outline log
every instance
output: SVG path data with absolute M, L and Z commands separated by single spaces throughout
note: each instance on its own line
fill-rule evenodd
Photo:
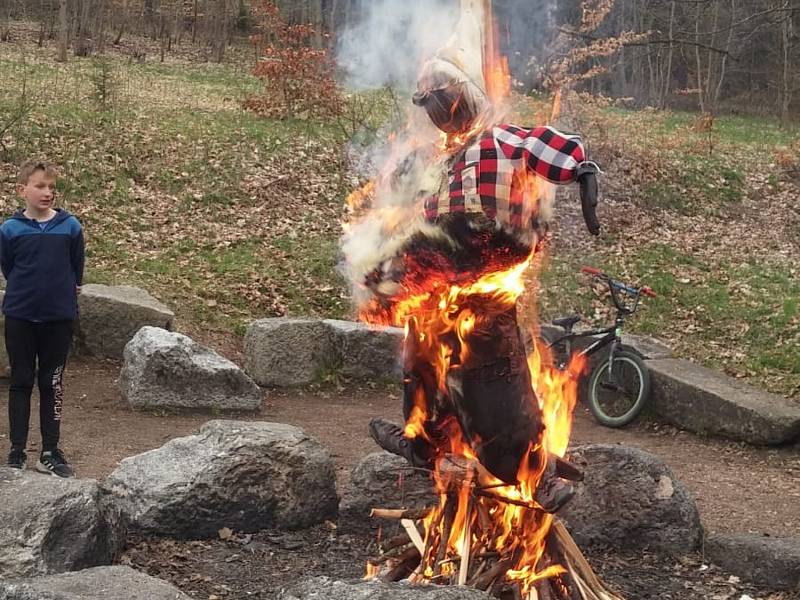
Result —
M 450 533 L 457 509 L 456 499 L 449 493 L 446 498 L 445 505 L 443 512 L 441 533 L 435 562 L 433 566 L 433 576 L 440 575 L 442 563 L 445 557 Z
M 373 508 L 370 513 L 370 518 L 379 518 L 395 520 L 409 519 L 413 521 L 422 519 L 428 515 L 433 508 L 427 507 L 426 508 L 416 509 L 397 509 Z
M 420 554 L 416 547 L 412 546 L 396 557 L 397 564 L 390 569 L 387 573 L 381 576 L 381 580 L 388 582 L 398 581 L 409 576 L 416 567 L 420 558 Z
M 534 503 L 530 503 L 513 499 L 507 498 L 493 494 L 493 493 L 479 489 L 474 490 L 475 495 L 491 499 L 498 502 L 509 504 L 526 508 L 533 510 L 542 510 L 539 506 Z
M 505 574 L 508 569 L 512 566 L 513 562 L 511 557 L 507 557 L 500 560 L 487 570 L 486 570 L 484 574 L 477 578 L 473 584 L 475 588 L 485 591 L 497 577 Z
M 384 553 L 389 551 L 400 546 L 404 546 L 412 541 L 410 539 L 408 533 L 404 532 L 380 544 L 381 549 Z
M 414 521 L 407 519 L 402 519 L 401 524 L 406 531 L 411 541 L 418 550 L 420 555 L 424 557 L 424 551 L 425 545 Z
M 465 517 L 465 532 L 461 541 L 460 552 L 461 559 L 457 581 L 459 586 L 465 585 L 467 580 L 470 559 L 471 541 L 472 526 L 471 525 L 473 500 L 471 496 L 467 501 L 467 505 Z

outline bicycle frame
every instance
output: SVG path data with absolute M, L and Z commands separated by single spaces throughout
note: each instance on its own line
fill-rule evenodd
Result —
M 605 328 L 592 329 L 576 333 L 570 331 L 555 339 L 548 347 L 551 348 L 563 342 L 566 350 L 566 360 L 572 355 L 572 342 L 577 339 L 589 337 L 602 336 L 585 348 L 581 350 L 579 354 L 583 356 L 590 356 L 598 352 L 610 344 L 611 346 L 608 357 L 609 367 L 609 380 L 613 383 L 613 358 L 621 343 L 621 330 L 624 323 L 624 317 L 627 311 L 619 310 L 613 326 Z

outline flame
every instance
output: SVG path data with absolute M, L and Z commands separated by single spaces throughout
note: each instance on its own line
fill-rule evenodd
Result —
M 424 580 L 453 573 L 465 548 L 481 548 L 515 558 L 506 578 L 519 581 L 522 593 L 527 594 L 538 579 L 557 576 L 566 570 L 561 566 L 540 564 L 553 517 L 536 508 L 536 491 L 546 465 L 546 460 L 540 460 L 535 467 L 525 456 L 519 467 L 517 486 L 504 484 L 481 467 L 473 450 L 464 437 L 455 419 L 451 418 L 436 428 L 444 441 L 439 440 L 433 478 L 440 497 L 439 506 L 423 520 L 426 544 L 431 550 L 421 563 L 419 576 Z M 524 277 L 533 257 L 533 253 L 526 261 L 503 270 L 488 272 L 473 282 L 462 284 L 445 284 L 430 274 L 435 283 L 429 291 L 410 295 L 399 301 L 392 316 L 396 324 L 405 324 L 406 336 L 416 336 L 415 350 L 418 356 L 434 365 L 439 393 L 446 393 L 448 372 L 463 362 L 469 352 L 468 336 L 480 318 L 470 307 L 479 303 L 482 309 L 500 310 L 512 307 L 524 290 Z M 528 357 L 528 366 L 546 427 L 541 440 L 531 443 L 528 454 L 564 456 L 571 431 L 572 412 L 576 403 L 578 378 L 584 367 L 584 357 L 574 356 L 565 371 L 556 370 L 545 350 L 537 345 Z M 429 413 L 424 391 L 421 387 L 416 390 L 413 409 L 404 431 L 408 437 L 423 436 L 431 442 L 424 425 L 436 419 Z M 447 540 L 440 539 L 444 534 L 441 527 L 443 511 L 457 497 L 457 508 Z M 446 544 L 444 556 L 454 559 L 434 574 L 439 544 Z M 469 465 L 465 480 L 463 471 L 457 476 L 453 474 L 452 461 Z M 446 341 L 454 335 L 459 339 L 460 356 L 453 356 L 452 344 Z M 489 496 L 474 496 L 475 488 L 491 491 Z M 498 499 L 509 499 L 517 504 L 506 503 Z
M 405 327 L 406 347 L 414 349 L 413 359 L 433 367 L 435 389 L 416 388 L 412 408 L 404 429 L 407 438 L 425 438 L 436 450 L 433 478 L 440 502 L 422 521 L 426 551 L 412 580 L 434 582 L 442 575 L 450 575 L 469 556 L 482 552 L 498 552 L 512 562 L 505 578 L 518 582 L 522 595 L 533 594 L 535 581 L 557 576 L 566 571 L 562 565 L 546 564 L 542 559 L 553 518 L 536 505 L 536 493 L 546 467 L 548 455 L 563 456 L 568 447 L 579 376 L 585 367 L 582 357 L 573 357 L 566 371 L 555 370 L 545 348 L 535 347 L 528 358 L 528 367 L 545 428 L 541 438 L 532 441 L 519 466 L 516 485 L 506 485 L 483 468 L 455 418 L 438 419 L 436 402 L 448 402 L 448 374 L 455 373 L 470 355 L 470 336 L 487 312 L 511 310 L 525 289 L 524 276 L 533 258 L 533 253 L 525 260 L 513 265 L 490 259 L 480 272 L 465 275 L 445 269 L 431 270 L 414 263 L 414 257 L 404 257 L 404 276 L 399 293 L 392 298 L 391 307 L 383 306 L 377 299 L 360 310 L 359 318 L 369 323 Z M 468 131 L 452 135 L 442 134 L 435 158 L 448 155 L 498 122 L 511 86 L 507 60 L 498 53 L 490 2 L 486 2 L 483 59 L 483 74 L 490 105 Z M 422 142 L 411 135 L 404 144 L 394 143 L 389 161 L 376 181 L 350 195 L 347 203 L 355 217 L 363 210 L 382 211 L 381 220 L 393 226 L 408 213 L 388 214 L 388 208 L 372 205 L 399 161 Z M 532 175 L 515 182 L 514 190 L 529 199 L 523 221 L 528 223 L 533 211 L 538 211 L 536 180 Z M 368 577 L 376 574 L 376 567 L 369 566 Z M 428 429 L 435 424 L 435 435 Z M 452 525 L 443 527 L 446 518 Z

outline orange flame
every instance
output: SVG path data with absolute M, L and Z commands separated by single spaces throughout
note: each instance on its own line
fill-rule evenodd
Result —
M 454 574 L 457 565 L 466 559 L 465 552 L 499 552 L 513 561 L 506 579 L 519 582 L 522 595 L 528 595 L 537 580 L 557 576 L 566 570 L 560 565 L 544 564 L 542 559 L 553 518 L 536 505 L 536 492 L 547 464 L 547 454 L 563 456 L 568 446 L 573 408 L 576 402 L 578 376 L 584 369 L 583 359 L 574 357 L 564 372 L 555 369 L 545 351 L 537 346 L 528 358 L 528 365 L 545 427 L 542 438 L 532 442 L 517 472 L 518 485 L 511 486 L 497 479 L 482 467 L 454 417 L 437 424 L 437 451 L 433 479 L 440 498 L 439 505 L 422 520 L 426 553 L 412 579 L 416 581 L 432 581 L 436 576 Z M 431 272 L 421 274 L 423 282 L 413 283 L 413 277 L 403 281 L 402 296 L 393 298 L 392 308 L 365 306 L 359 316 L 363 321 L 405 327 L 407 345 L 413 347 L 417 358 L 433 366 L 438 394 L 447 394 L 447 376 L 469 356 L 468 338 L 481 317 L 469 307 L 479 303 L 481 308 L 500 311 L 512 308 L 524 290 L 524 275 L 533 257 L 532 253 L 527 260 L 511 267 L 488 266 L 484 272 L 465 283 L 454 273 Z M 440 149 L 447 152 L 462 145 L 496 123 L 502 102 L 509 94 L 511 81 L 507 60 L 499 55 L 490 9 L 485 12 L 484 79 L 492 107 L 477 119 L 469 131 L 454 135 L 442 134 Z M 425 428 L 425 424 L 436 420 L 436 414 L 429 414 L 429 399 L 421 385 L 415 392 L 414 403 L 404 431 L 408 438 L 422 437 L 433 443 Z M 354 213 L 366 207 L 375 187 L 355 192 L 347 201 Z M 518 189 L 532 199 L 537 197 L 534 177 L 518 182 Z M 451 528 L 445 539 L 442 521 L 447 510 L 453 511 Z M 382 176 L 390 173 L 402 154 L 398 143 L 393 157 Z M 453 356 L 453 338 L 457 339 L 459 356 Z M 454 472 L 453 462 L 467 468 Z M 527 460 L 530 454 L 543 457 L 537 461 Z M 437 566 L 437 559 L 444 556 L 445 562 Z M 528 210 L 539 210 L 531 203 Z M 414 147 L 413 136 L 408 143 Z M 376 571 L 371 566 L 368 575 Z
M 440 506 L 423 520 L 427 539 L 434 540 L 433 548 L 446 543 L 445 556 L 452 560 L 440 568 L 439 574 L 453 574 L 465 548 L 481 548 L 515 558 L 506 578 L 519 581 L 522 592 L 527 593 L 538 579 L 557 576 L 565 570 L 560 565 L 540 565 L 553 517 L 536 508 L 536 491 L 546 465 L 542 459 L 532 468 L 527 457 L 520 463 L 517 486 L 506 485 L 481 467 L 473 450 L 465 440 L 457 423 L 452 421 L 440 428 L 446 436 L 445 448 L 439 448 L 433 476 L 440 498 Z M 470 301 L 484 303 L 485 307 L 512 307 L 524 289 L 524 275 L 532 256 L 524 262 L 503 271 L 490 272 L 468 285 L 438 285 L 433 291 L 409 296 L 399 302 L 393 317 L 402 322 L 413 322 L 415 327 L 406 327 L 406 335 L 415 335 L 418 355 L 434 364 L 439 391 L 445 392 L 447 374 L 452 368 L 453 350 L 444 337 L 456 335 L 460 341 L 459 364 L 469 351 L 468 334 L 475 326 L 477 315 L 467 307 Z M 546 429 L 539 446 L 531 443 L 530 452 L 564 456 L 569 441 L 572 413 L 576 402 L 578 378 L 583 369 L 583 357 L 574 357 L 565 371 L 556 370 L 537 345 L 527 360 Z M 404 431 L 408 437 L 427 436 L 423 425 L 434 416 L 429 415 L 423 389 L 417 389 L 411 416 Z M 457 497 L 457 507 L 448 538 L 442 541 L 441 518 L 447 502 L 451 502 Z M 432 579 L 438 552 L 431 551 L 423 560 L 419 572 L 421 580 Z M 454 460 L 469 466 L 466 481 L 463 472 L 456 477 L 451 466 Z M 474 495 L 475 488 L 490 490 L 490 497 Z M 498 499 L 507 499 L 517 504 L 506 503 Z

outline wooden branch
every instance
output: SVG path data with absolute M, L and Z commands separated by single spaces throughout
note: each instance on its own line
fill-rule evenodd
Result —
M 466 584 L 468 573 L 470 559 L 471 541 L 471 527 L 472 507 L 473 501 L 471 497 L 468 500 L 465 518 L 464 527 L 464 533 L 460 549 L 461 560 L 458 577 L 458 585 L 462 586 Z
M 428 515 L 432 509 L 429 507 L 418 509 L 397 509 L 373 508 L 370 513 L 370 518 L 380 518 L 394 520 L 410 519 L 411 520 L 418 520 L 422 519 Z
M 386 582 L 393 582 L 404 578 L 411 574 L 416 567 L 420 556 L 419 551 L 413 546 L 412 546 L 396 558 L 397 563 L 385 574 L 380 578 Z
M 496 563 L 482 575 L 476 579 L 473 585 L 476 589 L 486 590 L 498 576 L 504 575 L 512 565 L 512 557 L 506 557 Z
M 474 490 L 475 495 L 491 499 L 499 502 L 527 508 L 533 510 L 541 510 L 541 507 L 534 503 L 529 503 L 500 496 L 481 490 Z
M 416 526 L 415 522 L 409 519 L 402 519 L 401 524 L 406 531 L 411 541 L 417 549 L 422 557 L 424 555 L 424 550 L 425 544 Z
M 457 509 L 456 500 L 452 495 L 448 495 L 446 501 L 445 506 L 443 510 L 442 527 L 436 559 L 433 568 L 433 572 L 434 576 L 438 575 L 441 571 L 442 562 L 445 558 L 450 532 Z

